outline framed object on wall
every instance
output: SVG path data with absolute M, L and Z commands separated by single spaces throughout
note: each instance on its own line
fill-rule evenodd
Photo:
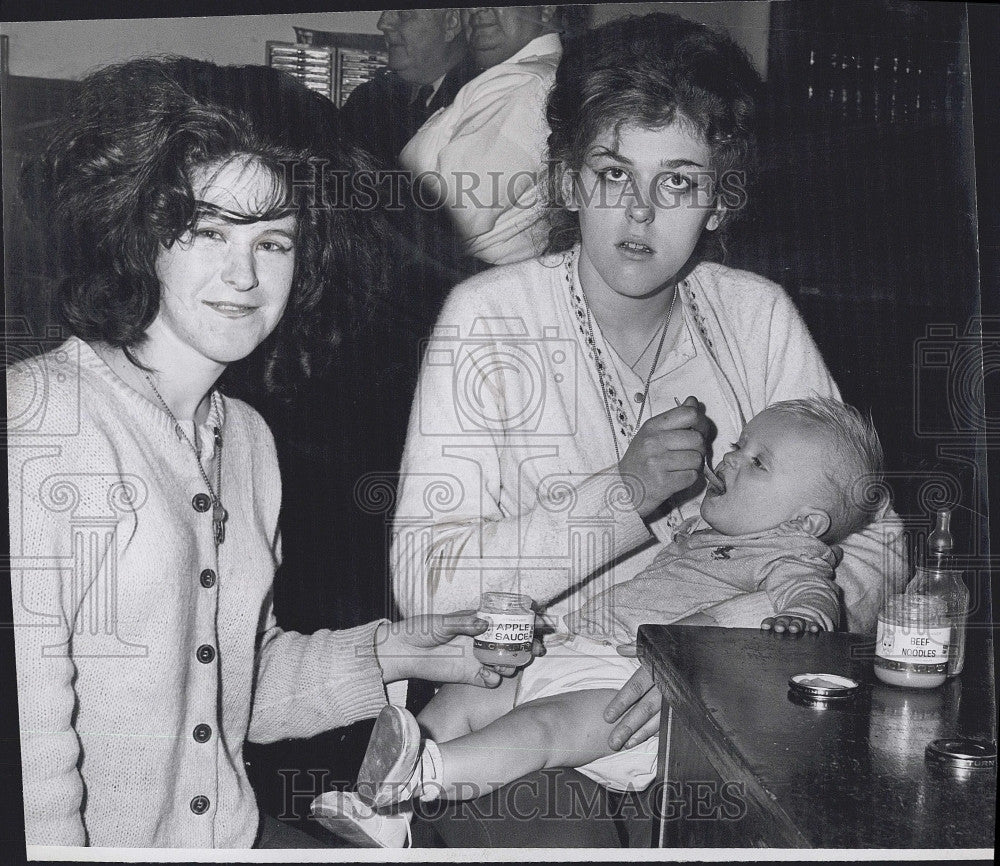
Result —
M 297 43 L 268 41 L 267 46 L 267 65 L 287 72 L 300 80 L 308 87 L 328 97 L 338 108 L 342 106 L 355 88 L 372 77 L 389 62 L 383 38 L 375 35 L 327 32 L 295 27 Z
M 315 48 L 299 44 L 267 41 L 267 65 L 288 73 L 299 80 L 307 87 L 322 94 L 336 103 L 336 49 L 323 47 Z

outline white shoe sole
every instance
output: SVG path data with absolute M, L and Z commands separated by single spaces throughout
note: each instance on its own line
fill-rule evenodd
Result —
M 416 719 L 405 709 L 389 703 L 377 717 L 365 755 L 358 774 L 356 789 L 357 796 L 364 803 L 374 808 L 379 808 L 398 802 L 401 786 L 410 779 L 419 756 L 421 737 Z

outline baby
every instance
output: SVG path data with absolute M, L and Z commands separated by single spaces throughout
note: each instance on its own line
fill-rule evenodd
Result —
M 417 719 L 404 709 L 389 704 L 377 720 L 354 793 L 330 792 L 315 800 L 312 815 L 334 831 L 364 845 L 402 845 L 411 812 L 389 808 L 416 799 L 473 799 L 538 769 L 569 766 L 616 790 L 641 790 L 655 775 L 656 737 L 618 753 L 610 750 L 603 712 L 609 700 L 634 672 L 639 662 L 617 655 L 612 645 L 634 641 L 639 623 L 713 625 L 710 606 L 740 594 L 764 590 L 775 615 L 743 625 L 793 632 L 831 630 L 839 624 L 840 601 L 834 581 L 835 544 L 873 521 L 885 503 L 865 494 L 882 476 L 882 451 L 875 429 L 852 408 L 831 399 L 813 398 L 775 403 L 753 418 L 717 467 L 701 504 L 701 515 L 682 524 L 673 540 L 641 574 L 602 593 L 564 618 L 569 633 L 546 642 L 547 653 L 490 693 L 467 686 L 443 686 Z M 421 727 L 430 735 L 421 743 Z
M 739 593 L 766 592 L 777 615 L 764 620 L 761 627 L 790 632 L 832 630 L 839 624 L 840 601 L 832 578 L 837 559 L 831 546 L 871 523 L 882 502 L 867 495 L 882 473 L 882 450 L 875 430 L 852 408 L 833 400 L 816 398 L 776 403 L 752 418 L 710 478 L 699 515 L 678 527 L 673 540 L 640 575 L 601 594 L 565 618 L 571 632 L 623 644 L 634 640 L 639 623 L 716 624 L 710 615 L 700 612 Z

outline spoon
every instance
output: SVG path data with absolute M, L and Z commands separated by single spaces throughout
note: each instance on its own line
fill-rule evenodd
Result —
M 714 471 L 710 465 L 706 462 L 703 469 L 703 473 L 710 486 L 712 486 L 721 491 L 725 491 L 725 485 L 721 478 Z
M 703 474 L 710 485 L 720 490 L 725 490 L 725 485 L 721 478 L 717 475 L 707 461 L 706 461 L 703 468 Z M 679 407 L 682 405 L 681 401 L 675 396 L 675 404 Z

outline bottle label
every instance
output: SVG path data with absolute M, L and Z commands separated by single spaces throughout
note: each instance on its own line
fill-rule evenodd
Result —
M 886 669 L 922 673 L 945 673 L 947 666 L 952 629 L 948 626 L 926 626 L 908 625 L 887 621 L 880 616 L 878 620 L 875 650 L 877 658 L 875 664 Z
M 474 637 L 474 646 L 482 649 L 531 650 L 534 630 L 534 613 L 530 612 L 515 614 L 478 611 L 476 616 L 489 622 L 488 628 L 482 633 Z

